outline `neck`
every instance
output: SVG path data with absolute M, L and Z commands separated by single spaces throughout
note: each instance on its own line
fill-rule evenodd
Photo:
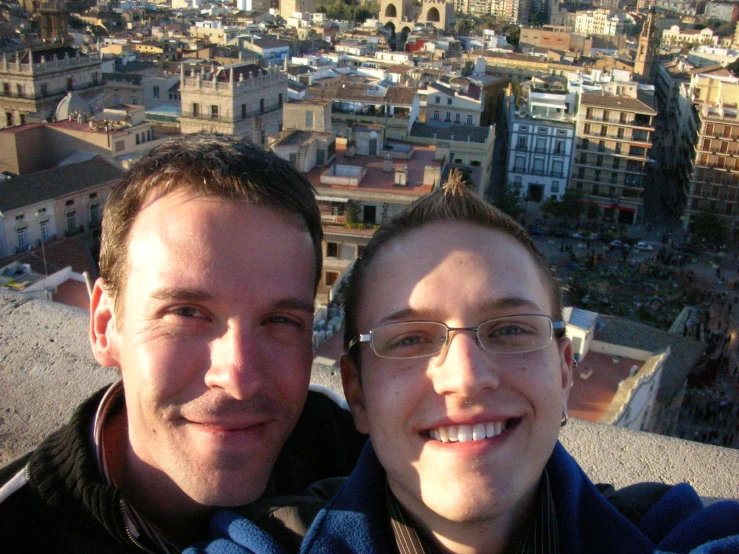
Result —
M 406 509 L 418 527 L 432 540 L 439 551 L 454 554 L 503 554 L 520 540 L 525 531 L 535 504 L 536 487 L 507 512 L 469 521 L 452 521 L 428 510 L 421 514 L 414 513 L 406 507 Z
M 106 461 L 112 481 L 121 491 L 126 500 L 139 514 L 165 534 L 179 546 L 183 547 L 203 539 L 207 536 L 207 528 L 211 513 L 211 509 L 195 502 L 189 497 L 164 473 L 148 464 L 135 454 L 128 439 L 127 421 L 124 409 L 106 420 L 104 429 Z

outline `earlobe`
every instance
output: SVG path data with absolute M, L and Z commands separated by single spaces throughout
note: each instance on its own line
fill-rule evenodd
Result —
M 365 434 L 369 433 L 366 408 L 358 370 L 352 359 L 348 355 L 344 354 L 340 360 L 341 375 L 345 396 L 351 410 L 353 416 L 356 429 L 361 433 Z
M 120 367 L 119 359 L 118 336 L 113 300 L 106 291 L 102 279 L 98 279 L 95 283 L 92 294 L 90 312 L 90 340 L 93 353 L 98 362 L 105 367 Z
M 571 340 L 567 337 L 563 337 L 559 343 L 559 351 L 561 371 L 562 386 L 564 394 L 564 399 L 566 403 L 572 385 L 573 367 L 575 366 L 574 353 Z

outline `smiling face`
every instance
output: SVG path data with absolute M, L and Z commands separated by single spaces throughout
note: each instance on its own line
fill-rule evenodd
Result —
M 361 382 L 347 355 L 341 360 L 346 393 L 359 429 L 370 434 L 377 456 L 386 470 L 391 489 L 402 504 L 429 529 L 436 530 L 452 524 L 472 525 L 494 520 L 510 528 L 528 508 L 543 469 L 555 445 L 571 376 L 565 356 L 571 354 L 569 339 L 555 340 L 543 349 L 522 354 L 494 354 L 479 348 L 474 332 L 453 332 L 448 349 L 433 357 L 413 359 L 383 359 L 374 354 L 367 343 L 361 344 Z M 357 313 L 359 331 L 364 333 L 382 323 L 419 320 L 444 322 L 451 327 L 473 327 L 492 318 L 520 314 L 551 314 L 551 303 L 539 269 L 522 245 L 501 232 L 466 223 L 431 223 L 388 243 L 369 267 Z
M 177 505 L 241 505 L 253 501 L 263 492 L 276 458 L 298 418 L 306 398 L 312 358 L 313 286 L 314 264 L 311 237 L 293 218 L 271 208 L 176 192 L 163 197 L 150 197 L 132 226 L 128 250 L 128 268 L 121 313 L 114 313 L 112 301 L 99 281 L 93 296 L 92 347 L 102 365 L 120 367 L 125 389 L 128 438 L 124 481 L 148 502 Z

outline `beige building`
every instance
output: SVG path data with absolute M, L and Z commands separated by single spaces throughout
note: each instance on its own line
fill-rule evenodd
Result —
M 312 13 L 317 11 L 318 3 L 314 0 L 280 0 L 279 7 L 280 5 L 280 16 L 285 19 L 293 17 L 293 13 Z
M 91 159 L 69 164 L 9 180 L 0 186 L 0 259 L 27 249 L 36 247 L 59 236 L 84 235 L 88 238 L 100 230 L 103 206 L 111 189 L 120 178 L 124 172 L 96 156 Z
M 422 102 L 422 113 L 425 113 L 425 121 L 440 120 L 467 125 L 480 125 L 481 117 L 485 103 L 484 94 L 481 87 L 473 84 L 464 78 L 448 84 L 437 82 L 428 85 L 424 92 L 425 107 Z
M 286 103 L 283 107 L 283 127 L 285 130 L 294 129 L 306 131 L 331 132 L 331 100 L 309 99 L 304 100 Z
M 11 54 L 2 54 L 0 61 L 0 128 L 49 120 L 53 117 L 57 105 L 68 92 L 74 92 L 88 101 L 102 92 L 103 86 L 101 67 L 101 58 L 96 54 L 86 55 L 71 47 L 61 46 L 49 48 L 28 49 Z
M 636 83 L 613 82 L 603 87 L 602 93 L 582 93 L 577 120 L 577 138 L 571 176 L 571 186 L 583 193 L 586 202 L 598 206 L 606 218 L 619 223 L 631 224 L 640 221 L 653 136 L 656 113 L 653 98 L 639 91 Z
M 156 136 L 151 123 L 145 119 L 144 106 L 120 106 L 115 109 L 106 109 L 90 118 L 65 119 L 55 122 L 27 125 L 23 127 L 0 130 L 0 171 L 8 171 L 17 175 L 24 175 L 48 169 L 78 155 L 96 154 L 115 166 L 125 169 L 168 138 Z
M 430 24 L 443 31 L 453 31 L 455 21 L 454 12 L 455 5 L 453 1 L 439 0 L 422 0 L 420 5 L 412 0 L 381 0 L 379 19 L 383 26 L 391 25 L 397 33 L 410 32 L 415 23 Z
M 181 133 L 196 133 L 201 131 L 218 132 L 223 134 L 245 136 L 257 144 L 267 146 L 267 136 L 279 133 L 282 128 L 283 105 L 287 100 L 287 75 L 277 68 L 262 69 L 255 64 L 238 63 L 202 71 L 186 75 L 183 65 L 180 81 L 180 93 L 182 100 Z
M 726 69 L 715 66 L 693 71 L 688 94 L 692 101 L 689 112 L 690 118 L 688 126 L 692 131 L 692 143 L 694 147 L 693 161 L 682 220 L 685 228 L 689 227 L 691 218 L 703 210 L 708 210 L 719 217 L 729 233 L 730 240 L 739 240 L 739 153 L 739 80 Z

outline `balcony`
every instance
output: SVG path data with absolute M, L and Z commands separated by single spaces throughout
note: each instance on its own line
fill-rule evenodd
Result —
M 282 109 L 282 104 L 276 104 L 263 108 L 240 113 L 235 115 L 223 114 L 213 114 L 207 111 L 208 106 L 204 104 L 203 108 L 206 108 L 206 112 L 200 111 L 196 112 L 192 111 L 182 111 L 181 118 L 187 118 L 200 120 L 219 121 L 233 123 L 246 120 L 254 117 L 268 114 Z
M 39 438 L 48 435 L 68 420 L 76 406 L 93 392 L 117 378 L 115 371 L 99 366 L 93 359 L 87 342 L 79 339 L 88 333 L 89 318 L 88 311 L 53 303 L 0 294 L 0 311 L 6 316 L 0 319 L 0 335 L 9 339 L 4 346 L 4 367 L 15 368 L 16 380 L 27 385 L 21 392 L 4 394 L 4 406 L 7 413 L 0 425 L 0 433 L 6 439 L 0 449 L 0 466 L 38 445 Z M 560 440 L 594 482 L 606 482 L 620 488 L 636 482 L 649 481 L 672 483 L 689 481 L 702 497 L 709 500 L 724 498 L 739 499 L 736 477 L 739 473 L 739 451 L 573 419 L 560 432 Z M 341 384 L 338 372 L 317 364 L 313 369 L 316 379 L 341 394 Z M 31 380 L 22 369 L 35 359 L 47 361 L 46 371 L 37 372 Z M 34 421 L 34 433 L 28 433 L 28 421 Z M 49 341 L 50 329 L 53 333 L 54 342 Z M 70 374 L 85 377 L 70 379 Z

